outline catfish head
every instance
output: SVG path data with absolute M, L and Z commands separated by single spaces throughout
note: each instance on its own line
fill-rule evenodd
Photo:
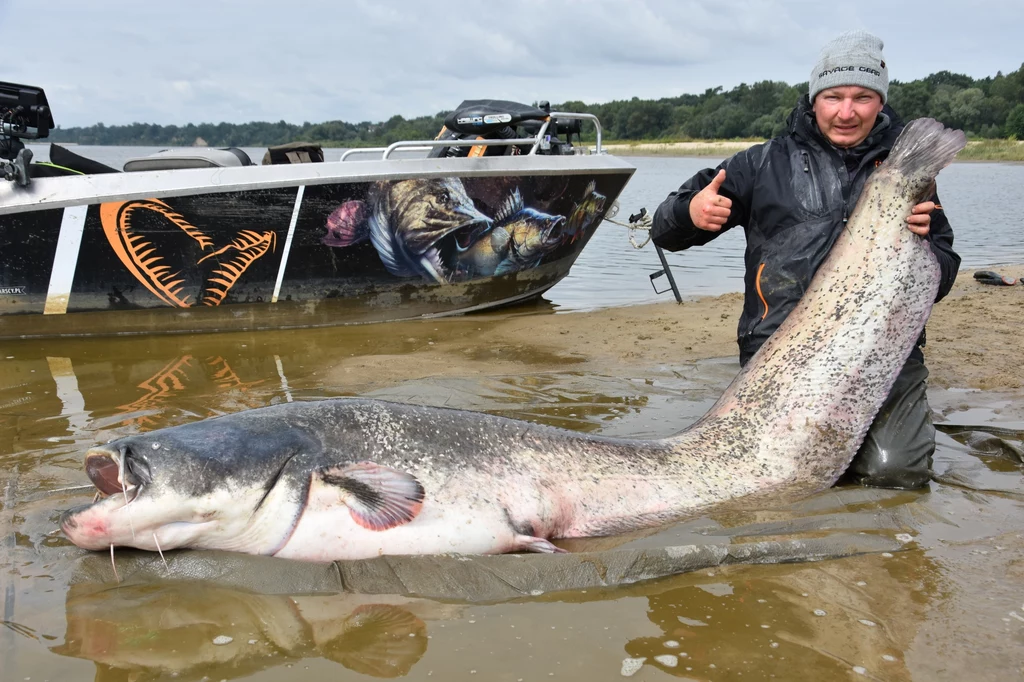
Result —
M 124 438 L 90 449 L 85 456 L 85 471 L 97 489 L 97 500 L 91 505 L 66 512 L 60 521 L 63 532 L 77 546 L 94 551 L 122 545 L 153 551 L 184 547 L 246 552 L 252 554 L 275 554 L 288 542 L 308 507 L 334 506 L 345 509 L 360 526 L 376 531 L 407 523 L 420 513 L 424 492 L 418 480 L 403 472 L 356 459 L 346 459 L 344 449 L 332 449 L 328 457 L 316 428 L 263 415 L 275 413 L 275 407 L 246 414 L 221 417 Z
M 97 489 L 97 499 L 92 505 L 64 513 L 60 525 L 72 543 L 87 549 L 105 549 L 111 545 L 135 547 L 154 551 L 179 547 L 239 550 L 262 554 L 271 553 L 286 540 L 299 514 L 313 463 L 322 446 L 301 430 L 289 429 L 254 433 L 254 423 L 243 426 L 226 419 L 214 419 L 119 439 L 87 451 L 84 470 Z

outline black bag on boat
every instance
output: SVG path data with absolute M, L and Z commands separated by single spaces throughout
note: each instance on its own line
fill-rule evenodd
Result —
M 100 174 L 121 172 L 116 169 L 73 152 L 66 148 L 55 143 L 51 143 L 49 150 L 49 162 L 31 165 L 31 177 L 51 177 L 81 174 Z
M 324 162 L 324 154 L 321 146 L 315 143 L 301 142 L 294 142 L 270 147 L 269 146 L 262 160 L 262 165 L 270 165 L 319 162 Z

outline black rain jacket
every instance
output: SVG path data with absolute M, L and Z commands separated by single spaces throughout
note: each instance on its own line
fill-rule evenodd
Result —
M 854 149 L 842 149 L 832 146 L 818 129 L 810 102 L 804 96 L 788 118 L 788 133 L 734 155 L 714 169 L 702 170 L 661 203 L 653 218 L 652 240 L 665 250 L 676 251 L 707 243 L 730 228 L 743 224 L 746 233 L 744 306 L 738 325 L 739 360 L 744 365 L 792 311 L 837 238 L 854 207 L 869 175 L 888 155 L 903 126 L 891 108 L 885 106 L 868 138 Z M 731 214 L 723 229 L 715 233 L 694 227 L 689 214 L 690 198 L 708 185 L 723 167 L 727 174 L 720 193 L 733 201 Z M 929 240 L 940 265 L 941 280 L 937 301 L 951 290 L 961 259 L 953 250 L 953 232 L 943 211 L 938 207 L 931 215 Z M 919 347 L 912 354 L 923 361 Z M 924 345 L 924 332 L 917 344 Z M 937 194 L 930 198 L 938 204 Z

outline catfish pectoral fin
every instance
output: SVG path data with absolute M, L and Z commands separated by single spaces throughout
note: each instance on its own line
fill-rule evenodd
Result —
M 420 513 L 425 494 L 422 484 L 411 474 L 368 462 L 361 462 L 353 465 L 327 468 L 317 475 L 323 484 L 334 489 L 349 509 L 354 520 L 361 526 L 370 530 L 383 531 L 405 524 L 413 520 Z

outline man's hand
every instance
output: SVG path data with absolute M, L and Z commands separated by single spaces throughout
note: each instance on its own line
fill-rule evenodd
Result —
M 931 213 L 937 207 L 935 203 L 931 201 L 927 201 L 916 205 L 912 209 L 912 213 L 906 220 L 909 229 L 916 234 L 923 237 L 927 237 L 930 231 Z
M 730 216 L 732 203 L 731 199 L 721 195 L 719 191 L 726 178 L 725 170 L 721 169 L 709 185 L 692 197 L 689 207 L 690 218 L 697 228 L 709 231 L 719 231 L 725 224 Z

